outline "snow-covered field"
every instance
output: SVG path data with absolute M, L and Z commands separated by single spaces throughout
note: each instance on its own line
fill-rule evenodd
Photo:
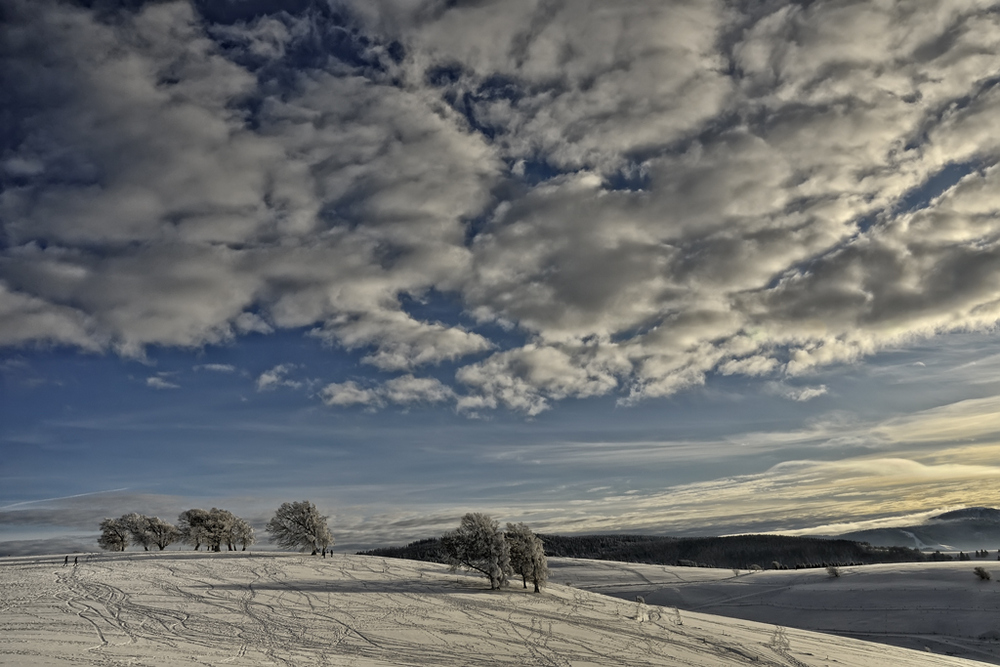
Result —
M 622 600 L 579 589 L 579 585 L 596 585 L 616 575 L 603 564 L 583 563 L 572 569 L 556 567 L 554 583 L 539 596 L 515 587 L 502 591 L 489 591 L 483 579 L 456 574 L 437 564 L 359 556 L 311 557 L 279 554 L 204 554 L 169 552 L 93 556 L 63 567 L 63 558 L 0 558 L 0 664 L 30 667 L 44 665 L 147 666 L 230 665 L 550 665 L 554 666 L 641 665 L 715 666 L 744 664 L 798 666 L 972 665 L 964 660 L 873 643 Z M 688 570 L 692 577 L 717 578 L 721 572 Z M 564 586 L 566 573 L 574 576 L 573 586 Z
M 1000 664 L 1000 580 L 982 581 L 972 571 L 978 565 L 1000 576 L 1000 562 L 981 560 L 959 562 L 890 564 L 840 568 L 841 577 L 833 578 L 823 569 L 793 570 L 734 574 L 732 570 L 629 564 L 570 559 L 549 559 L 554 582 L 571 582 L 577 587 L 631 600 L 642 595 L 647 603 L 819 631 Z

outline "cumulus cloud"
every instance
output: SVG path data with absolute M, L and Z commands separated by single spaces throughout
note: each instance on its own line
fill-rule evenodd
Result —
M 325 403 L 330 406 L 347 407 L 357 405 L 376 406 L 380 404 L 380 399 L 378 392 L 360 387 L 355 381 L 348 381 L 343 383 L 331 383 L 324 387 L 320 393 Z
M 21 95 L 10 104 L 18 112 L 18 142 L 10 159 L 40 165 L 36 170 L 19 169 L 0 197 L 5 230 L 14 247 L 1 258 L 5 325 L 0 341 L 9 344 L 48 340 L 139 355 L 146 344 L 194 346 L 225 341 L 245 333 L 317 324 L 346 347 L 372 345 L 374 363 L 398 367 L 450 359 L 488 346 L 480 336 L 439 324 L 414 321 L 400 309 L 398 296 L 459 280 L 468 260 L 462 220 L 487 201 L 489 183 L 499 164 L 483 140 L 464 132 L 441 107 L 387 82 L 309 67 L 295 74 L 292 89 L 268 95 L 252 72 L 228 59 L 187 2 L 160 3 L 122 14 L 112 26 L 85 9 L 47 2 L 17 4 L 7 25 L 6 72 Z M 256 97 L 261 103 L 252 127 L 245 104 Z
M 11 125 L 0 159 L 0 346 L 55 344 L 141 356 L 147 345 L 193 347 L 301 327 L 335 347 L 356 351 L 371 369 L 412 374 L 429 365 L 455 364 L 454 387 L 346 382 L 327 386 L 320 398 L 333 405 L 453 401 L 466 413 L 502 407 L 534 415 L 567 398 L 614 394 L 627 403 L 700 385 L 711 372 L 780 382 L 925 337 L 962 330 L 988 330 L 1000 320 L 998 243 L 1000 148 L 994 129 L 1000 90 L 991 74 L 1000 69 L 1000 15 L 988 0 L 934 0 L 916 3 L 777 2 L 736 7 L 729 3 L 588 2 L 346 3 L 336 16 L 319 7 L 220 22 L 185 1 L 151 3 L 109 16 L 60 2 L 18 0 L 1 28 L 3 86 Z M 406 304 L 430 293 L 444 296 L 465 319 L 422 317 Z M 514 328 L 524 344 L 492 337 L 495 323 Z M 819 396 L 819 386 L 788 395 L 795 401 Z M 260 389 L 290 381 L 278 373 Z
M 420 378 L 408 374 L 387 381 L 382 384 L 367 388 L 354 381 L 348 381 L 341 383 L 330 383 L 321 390 L 320 395 L 327 405 L 341 407 L 361 405 L 371 408 L 378 408 L 390 403 L 398 405 L 423 404 L 433 404 L 453 400 L 455 395 L 452 389 L 435 378 Z
M 298 367 L 294 364 L 279 364 L 261 374 L 256 381 L 256 388 L 258 392 L 274 390 L 280 387 L 297 388 L 301 387 L 303 383 L 298 381 L 287 378 L 288 374 Z
M 453 391 L 435 378 L 418 378 L 411 375 L 406 375 L 386 382 L 383 391 L 384 396 L 388 401 L 399 404 L 422 403 L 438 403 L 453 398 Z
M 440 323 L 417 322 L 401 310 L 383 312 L 337 316 L 330 319 L 323 330 L 316 330 L 312 333 L 324 340 L 337 343 L 349 349 L 375 345 L 375 350 L 361 360 L 382 370 L 404 370 L 421 365 L 455 359 L 491 348 L 489 341 L 479 334 L 468 332 L 459 327 L 448 327 Z

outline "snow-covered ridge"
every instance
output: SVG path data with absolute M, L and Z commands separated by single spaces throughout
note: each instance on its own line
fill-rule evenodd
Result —
M 729 619 L 600 595 L 556 580 L 539 595 L 517 587 L 491 592 L 483 579 L 457 574 L 438 564 L 360 556 L 311 557 L 277 554 L 207 554 L 167 552 L 81 557 L 78 566 L 59 557 L 0 559 L 0 663 L 30 667 L 45 665 L 156 665 L 160 667 L 199 665 L 553 665 L 578 667 L 596 665 L 670 665 L 699 666 L 744 665 L 800 666 L 973 665 L 971 661 L 748 621 Z M 585 569 L 575 573 L 585 580 Z

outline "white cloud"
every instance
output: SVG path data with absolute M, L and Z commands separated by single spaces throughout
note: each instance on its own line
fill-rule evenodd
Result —
M 779 382 L 771 382 L 766 385 L 767 391 L 772 394 L 786 398 L 793 401 L 801 402 L 805 402 L 826 394 L 828 390 L 826 385 L 810 386 L 792 386 Z
M 189 2 L 154 3 L 106 23 L 89 10 L 57 2 L 20 0 L 2 29 L 18 144 L 4 148 L 0 213 L 7 242 L 0 251 L 0 345 L 58 344 L 138 356 L 151 344 L 194 348 L 301 326 L 382 371 L 414 373 L 422 366 L 454 362 L 462 397 L 450 387 L 425 385 L 420 401 L 451 402 L 468 413 L 503 407 L 535 415 L 562 399 L 615 393 L 623 403 L 680 392 L 714 372 L 779 381 L 947 332 L 990 329 L 999 321 L 1000 148 L 993 123 L 1000 92 L 988 76 L 1000 68 L 1000 16 L 986 0 L 931 0 L 921 3 L 771 3 L 746 12 L 725 3 L 588 2 L 585 6 L 489 1 L 456 6 L 356 3 L 348 7 L 369 39 L 363 56 L 381 61 L 370 67 L 329 57 L 287 72 L 284 57 L 324 27 L 291 12 L 226 26 L 210 25 Z M 332 404 L 406 403 L 407 391 L 385 385 L 337 383 L 322 397 Z M 404 305 L 433 292 L 477 319 L 424 318 Z M 972 162 L 978 167 L 945 192 L 920 193 L 943 169 Z M 514 327 L 524 344 L 488 338 L 486 323 Z M 261 390 L 289 383 L 285 370 L 257 380 Z M 406 56 L 398 63 L 385 54 L 390 41 L 400 41 Z M 819 396 L 819 385 L 788 395 L 795 401 Z
M 731 359 L 719 365 L 719 372 L 724 375 L 730 375 L 737 374 L 749 376 L 755 376 L 766 375 L 772 372 L 779 364 L 777 360 L 761 355 L 754 355 L 749 357 L 737 359 Z
M 384 385 L 382 393 L 387 401 L 398 404 L 425 403 L 437 403 L 452 400 L 455 392 L 435 378 L 418 378 L 411 375 L 406 375 L 387 381 Z
M 146 379 L 146 386 L 156 389 L 175 389 L 180 388 L 180 385 L 169 381 L 159 376 L 151 376 Z
M 629 529 L 672 534 L 703 534 L 702 530 L 754 532 L 772 531 L 793 533 L 823 525 L 846 525 L 925 512 L 931 513 L 968 503 L 968 498 L 988 494 L 1000 478 L 1000 469 L 994 465 L 927 464 L 904 458 L 856 458 L 837 462 L 798 460 L 780 464 L 763 472 L 677 485 L 653 492 L 610 491 L 597 496 L 582 498 L 566 504 L 554 518 L 554 530 L 601 532 L 629 525 Z M 741 508 L 738 522 L 733 522 L 733 507 Z M 540 516 L 532 524 L 545 520 Z
M 273 390 L 280 387 L 299 388 L 304 384 L 299 381 L 288 379 L 287 375 L 298 367 L 296 364 L 279 364 L 261 374 L 258 378 L 256 384 L 256 388 L 258 392 Z
M 397 369 L 451 358 L 489 347 L 481 336 L 443 325 L 416 321 L 399 310 L 398 295 L 457 284 L 468 261 L 462 221 L 484 203 L 499 164 L 483 141 L 463 131 L 450 115 L 415 91 L 317 70 L 306 72 L 293 90 L 264 99 L 258 128 L 252 130 L 236 107 L 257 87 L 255 77 L 223 56 L 187 2 L 156 4 L 122 16 L 116 29 L 97 21 L 87 10 L 47 2 L 18 5 L 21 74 L 50 84 L 24 90 L 23 108 L 43 110 L 25 119 L 28 136 L 12 159 L 44 165 L 27 185 L 6 189 L 0 203 L 14 247 L 3 259 L 2 277 L 40 314 L 0 329 L 0 342 L 50 339 L 98 348 L 109 345 L 138 356 L 147 344 L 193 346 L 221 342 L 246 333 L 324 323 L 331 338 L 350 347 L 372 345 L 372 363 Z M 271 21 L 244 28 L 257 56 L 277 57 L 287 36 Z M 52 88 L 62 91 L 52 98 L 29 98 Z M 232 25 L 225 37 L 236 40 L 241 27 Z M 121 52 L 122 58 L 105 59 L 108 51 Z M 86 184 L 99 174 L 100 188 Z M 44 238 L 45 252 L 32 242 Z
M 377 392 L 363 388 L 353 381 L 349 381 L 342 383 L 330 383 L 321 390 L 322 399 L 328 406 L 347 407 L 358 405 L 363 405 L 375 408 L 381 404 L 381 400 Z
M 208 363 L 210 364 L 202 364 L 194 366 L 194 370 L 205 370 L 222 373 L 231 373 L 236 371 L 236 367 L 230 364 Z
M 10 346 L 27 344 L 33 342 L 48 342 L 74 345 L 93 350 L 100 349 L 102 343 L 94 340 L 90 318 L 85 313 L 73 308 L 52 303 L 31 295 L 13 291 L 0 280 L 0 345 Z
M 458 327 L 449 327 L 439 323 L 419 322 L 400 310 L 393 311 L 387 309 L 379 312 L 337 316 L 328 320 L 325 329 L 313 331 L 315 335 L 329 342 L 336 342 L 348 349 L 353 349 L 364 346 L 375 346 L 375 351 L 365 356 L 362 361 L 383 370 L 406 370 L 416 366 L 450 360 L 489 349 L 493 345 L 481 335 L 468 332 Z
M 894 418 L 883 423 L 877 430 L 893 441 L 900 443 L 911 443 L 977 441 L 987 438 L 996 438 L 1000 433 L 1000 395 L 985 398 L 969 399 L 921 411 L 902 417 Z
M 364 405 L 370 408 L 378 408 L 390 403 L 398 405 L 425 404 L 432 404 L 455 400 L 454 391 L 435 378 L 420 378 L 408 374 L 387 381 L 382 384 L 366 388 L 353 381 L 341 383 L 330 383 L 321 390 L 320 395 L 327 405 L 341 407 Z
M 493 355 L 484 362 L 463 367 L 457 374 L 457 379 L 485 399 L 480 401 L 466 399 L 460 405 L 464 410 L 495 406 L 494 401 L 535 416 L 548 408 L 548 399 L 560 400 L 569 396 L 584 397 L 606 394 L 618 383 L 613 372 L 615 359 L 609 359 L 591 346 L 568 346 L 561 348 L 529 344 L 519 349 Z

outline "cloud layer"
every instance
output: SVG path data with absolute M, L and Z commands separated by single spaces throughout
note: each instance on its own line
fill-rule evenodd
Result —
M 55 344 L 141 357 L 150 344 L 194 348 L 285 328 L 305 328 L 334 347 L 359 351 L 371 379 L 324 378 L 319 398 L 331 406 L 449 403 L 468 413 L 504 407 L 535 415 L 564 398 L 616 394 L 625 403 L 702 384 L 708 373 L 758 377 L 780 395 L 780 380 L 948 331 L 992 329 L 1000 316 L 1000 142 L 995 131 L 1000 103 L 1000 5 L 984 0 L 861 3 L 591 2 L 587 8 L 558 2 L 399 3 L 392 0 L 239 15 L 180 2 L 140 4 L 139 9 L 83 9 L 64 2 L 12 2 L 0 38 L 6 119 L 0 166 L 0 346 Z M 443 299 L 466 316 L 428 318 L 408 304 Z M 257 382 L 264 389 L 290 383 L 279 365 Z M 820 386 L 786 395 L 802 402 L 826 391 Z M 516 332 L 523 342 L 495 336 L 496 326 Z M 149 378 L 151 387 L 170 388 L 164 378 Z

